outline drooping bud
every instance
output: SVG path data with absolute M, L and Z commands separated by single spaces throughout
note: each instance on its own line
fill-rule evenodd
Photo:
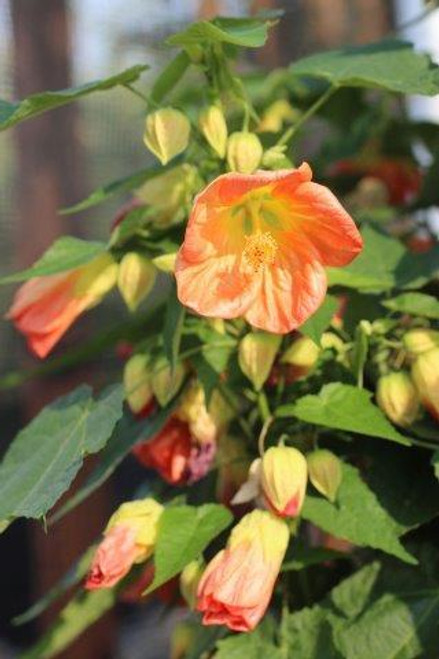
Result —
M 419 398 L 415 387 L 409 375 L 404 372 L 394 372 L 383 376 L 378 380 L 376 398 L 378 405 L 390 420 L 397 425 L 404 427 L 410 425 L 415 419 L 419 410 Z
M 262 167 L 265 169 L 269 169 L 274 170 L 286 168 L 292 168 L 292 164 L 290 159 L 285 155 L 286 147 L 285 145 L 275 145 L 264 152 L 262 159 Z
M 151 373 L 150 360 L 148 356 L 143 354 L 136 354 L 129 359 L 125 365 L 123 378 L 125 395 L 128 405 L 134 414 L 140 413 L 151 401 L 153 397 L 153 392 L 151 382 Z
M 345 345 L 342 339 L 338 335 L 333 332 L 324 332 L 321 337 L 320 344 L 322 348 L 326 350 L 333 349 L 337 353 L 343 353 L 345 350 Z
M 286 99 L 278 99 L 271 104 L 264 112 L 258 128 L 258 132 L 270 132 L 277 133 L 282 129 L 284 122 L 294 122 L 299 118 L 300 114 L 297 110 L 294 109 Z
M 165 165 L 177 155 L 184 151 L 188 145 L 190 130 L 190 123 L 186 116 L 178 110 L 168 107 L 154 111 L 146 117 L 146 123 L 144 135 L 144 142 L 148 149 Z
M 185 369 L 181 362 L 177 363 L 173 371 L 166 357 L 162 356 L 155 360 L 153 366 L 151 379 L 153 392 L 159 403 L 163 407 L 170 401 L 181 387 L 185 374 Z
M 88 299 L 88 309 L 99 303 L 102 299 L 115 285 L 117 280 L 118 266 L 110 254 L 104 253 L 93 260 L 78 270 L 79 275 L 75 287 L 75 295 L 79 297 L 83 296 Z
M 195 608 L 198 585 L 204 570 L 204 561 L 202 560 L 193 560 L 184 568 L 180 575 L 180 591 L 189 608 L 193 611 Z
M 193 381 L 185 390 L 182 396 L 180 405 L 176 412 L 177 417 L 188 424 L 192 435 L 200 443 L 211 443 L 216 441 L 229 422 L 232 413 L 230 408 L 219 392 L 216 389 L 212 394 L 208 405 L 206 407 L 206 402 L 204 390 L 198 382 Z
M 118 288 L 129 310 L 133 312 L 137 309 L 140 303 L 146 298 L 153 288 L 157 273 L 156 269 L 150 260 L 146 259 L 136 252 L 128 252 L 122 259 L 119 266 L 118 279 Z
M 403 337 L 403 343 L 405 348 L 412 356 L 416 356 L 433 348 L 439 347 L 439 331 L 428 328 L 417 328 L 408 331 Z
M 156 268 L 164 272 L 168 273 L 172 273 L 175 269 L 175 265 L 177 254 L 175 251 L 174 253 L 166 254 L 155 257 L 152 260 L 152 262 Z
M 199 117 L 199 126 L 201 131 L 209 144 L 218 155 L 220 158 L 224 158 L 226 153 L 228 132 L 225 118 L 222 109 L 216 105 L 212 105 L 202 111 Z
M 422 402 L 425 407 L 435 419 L 439 421 L 439 348 L 436 347 L 418 356 L 412 367 L 412 376 Z
M 259 139 L 255 134 L 247 132 L 236 132 L 229 136 L 227 147 L 227 160 L 230 170 L 246 174 L 251 174 L 257 169 L 261 161 L 263 153 L 263 148 Z
M 251 332 L 242 339 L 239 345 L 238 359 L 240 368 L 246 376 L 252 383 L 255 389 L 259 391 L 263 386 L 269 375 L 282 339 L 279 335 L 259 331 L 257 332 Z
M 301 336 L 292 343 L 283 354 L 280 360 L 281 363 L 286 364 L 292 367 L 290 376 L 296 379 L 307 375 L 315 365 L 318 359 L 320 353 L 320 349 L 308 336 Z
M 341 462 L 337 456 L 328 450 L 324 449 L 318 449 L 307 455 L 307 460 L 309 477 L 312 484 L 317 490 L 331 502 L 335 501 L 342 479 L 342 473 Z
M 307 462 L 303 454 L 295 448 L 278 446 L 269 448 L 264 454 L 262 459 L 261 478 L 261 484 L 264 497 L 270 509 L 281 517 L 294 517 L 298 515 L 302 507 L 306 489 L 307 479 Z

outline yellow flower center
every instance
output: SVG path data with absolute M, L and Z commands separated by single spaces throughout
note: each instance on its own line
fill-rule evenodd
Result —
M 259 271 L 262 266 L 267 265 L 271 265 L 275 260 L 278 248 L 278 244 L 271 232 L 261 232 L 259 231 L 251 235 L 245 237 L 245 246 L 243 252 L 244 259 L 252 267 L 255 272 Z

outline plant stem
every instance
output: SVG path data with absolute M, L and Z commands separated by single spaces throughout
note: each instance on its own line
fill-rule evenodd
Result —
M 127 83 L 123 86 L 126 88 L 143 101 L 148 107 L 152 104 L 149 98 L 129 83 Z
M 281 146 L 287 144 L 298 131 L 329 99 L 339 88 L 335 85 L 331 85 L 308 109 L 299 119 L 296 123 L 287 130 L 281 137 L 277 143 L 277 146 Z

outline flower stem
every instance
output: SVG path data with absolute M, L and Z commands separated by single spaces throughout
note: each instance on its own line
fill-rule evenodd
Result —
M 299 119 L 296 123 L 287 130 L 281 137 L 277 143 L 277 146 L 281 146 L 287 144 L 304 124 L 320 109 L 339 88 L 335 85 L 331 85 L 308 109 Z

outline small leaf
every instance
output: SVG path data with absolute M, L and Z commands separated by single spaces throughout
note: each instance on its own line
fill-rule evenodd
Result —
M 178 357 L 180 346 L 185 315 L 185 309 L 179 301 L 176 292 L 176 288 L 174 283 L 168 302 L 165 314 L 163 333 L 163 341 L 165 354 L 171 366 L 171 369 L 174 370 Z
M 315 77 L 326 80 L 331 84 L 337 86 L 376 88 L 407 94 L 418 94 L 433 96 L 439 93 L 439 67 L 433 63 L 428 55 L 416 53 L 411 43 L 391 39 L 362 46 L 349 47 L 317 54 L 306 57 L 292 64 L 289 70 L 292 75 Z
M 404 293 L 396 297 L 382 302 L 383 306 L 393 311 L 434 319 L 439 319 L 439 302 L 435 297 L 422 293 Z
M 106 251 L 106 244 L 100 242 L 83 240 L 68 236 L 65 236 L 55 241 L 52 245 L 34 265 L 27 269 L 7 276 L 0 279 L 0 284 L 5 284 L 24 281 L 39 276 L 46 276 L 73 269 L 86 264 L 98 256 Z
M 320 307 L 300 328 L 300 332 L 306 335 L 314 341 L 318 345 L 320 345 L 320 340 L 323 333 L 328 327 L 338 307 L 338 300 L 333 296 L 327 295 L 323 303 Z
M 327 500 L 320 497 L 310 495 L 306 497 L 302 513 L 303 517 L 334 536 L 345 539 L 356 545 L 376 548 L 395 556 L 406 562 L 413 564 L 417 563 L 416 559 L 403 548 L 394 529 L 393 521 L 386 511 L 380 504 L 376 496 L 364 482 L 356 469 L 350 465 L 344 464 L 342 468 L 343 476 L 337 497 L 337 504 L 331 503 Z
M 200 507 L 186 506 L 168 507 L 160 518 L 157 541 L 154 556 L 155 575 L 154 580 L 146 592 L 151 592 L 180 572 L 186 565 L 200 556 L 202 552 L 213 539 L 231 523 L 232 515 L 225 507 L 215 504 L 207 504 Z
M 315 606 L 311 608 L 304 608 L 298 612 L 292 613 L 284 614 L 282 618 L 282 634 L 284 642 L 288 649 L 287 659 L 335 659 L 339 657 L 337 653 L 331 637 L 331 628 L 329 624 L 327 612 L 323 606 Z
M 76 87 L 62 90 L 45 92 L 32 95 L 21 101 L 14 103 L 10 103 L 6 101 L 0 101 L 0 131 L 52 109 L 62 106 L 86 95 L 99 91 L 104 91 L 119 85 L 126 85 L 135 82 L 148 67 L 145 65 L 136 65 L 120 73 L 105 79 L 92 82 Z
M 390 423 L 378 407 L 371 402 L 371 392 L 350 385 L 339 383 L 332 383 L 324 386 L 317 395 L 308 395 L 298 399 L 296 403 L 278 407 L 277 416 L 282 417 L 294 416 L 305 422 L 369 436 L 387 439 L 401 444 L 410 445 L 410 440 L 398 432 Z
M 184 48 L 194 46 L 224 43 L 233 44 L 238 46 L 256 48 L 264 45 L 268 35 L 268 30 L 274 21 L 263 18 L 217 18 L 212 21 L 202 21 L 192 24 L 185 30 L 172 36 L 167 40 L 170 45 L 183 47 Z
M 264 658 L 271 659 L 280 659 L 284 656 L 280 648 L 276 647 L 270 640 L 265 639 L 258 629 L 253 632 L 234 635 L 217 642 L 217 646 L 218 650 L 215 654 L 215 659 L 244 659 L 260 659 Z
M 45 515 L 67 489 L 80 468 L 85 456 L 99 451 L 104 447 L 122 413 L 123 391 L 121 386 L 107 388 L 95 401 L 89 386 L 82 386 L 43 409 L 33 421 L 17 435 L 8 450 L 0 466 L 0 519 L 11 521 L 20 516 L 37 519 Z
M 156 104 L 160 104 L 162 101 L 176 85 L 181 79 L 190 65 L 190 60 L 187 54 L 183 51 L 180 51 L 164 69 L 156 80 L 151 90 L 151 97 Z

